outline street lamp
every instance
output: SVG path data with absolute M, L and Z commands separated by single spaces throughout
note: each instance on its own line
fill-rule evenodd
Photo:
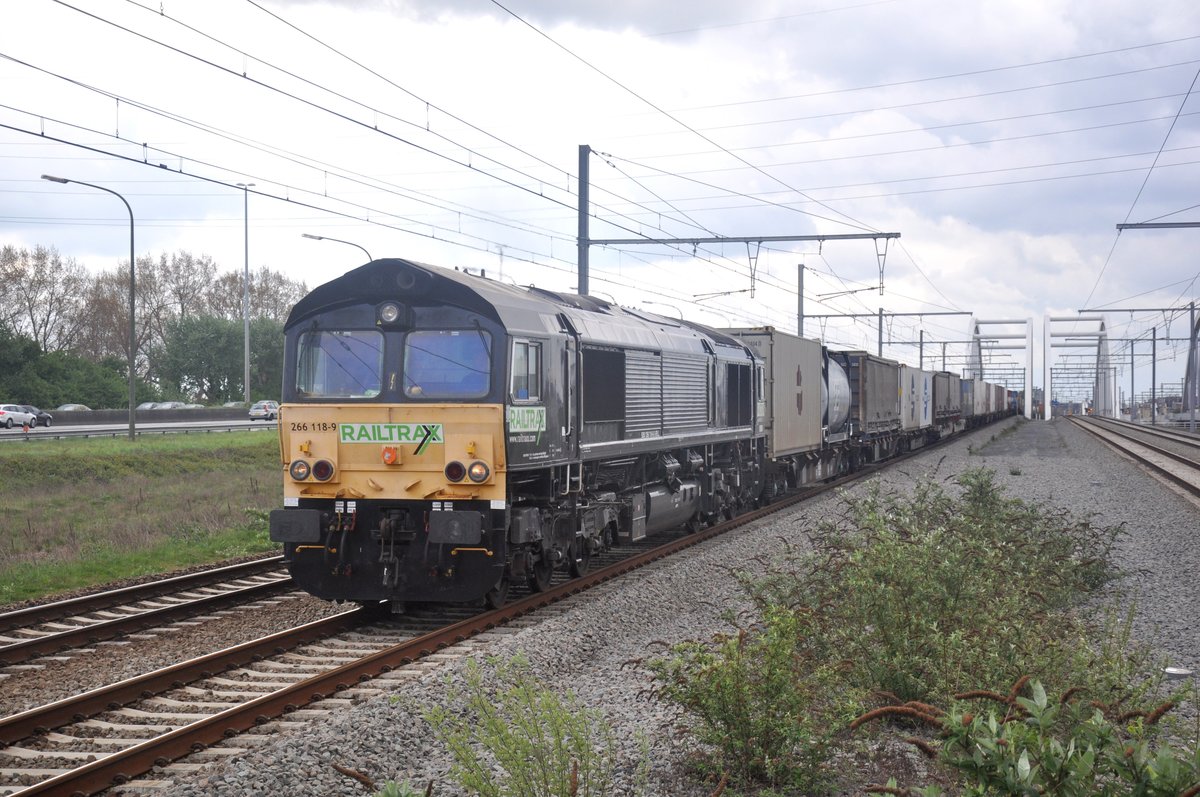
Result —
M 683 317 L 682 311 L 677 307 L 675 305 L 663 302 L 641 300 L 640 305 L 653 305 L 667 307 L 675 310 L 678 319 L 682 321 Z
M 128 363 L 129 381 L 129 440 L 135 442 L 135 407 L 136 403 L 135 370 L 136 344 L 135 311 L 135 298 L 136 294 L 134 234 L 134 217 L 131 207 L 122 195 L 111 189 L 85 182 L 43 174 L 42 179 L 62 184 L 73 183 L 104 191 L 118 197 L 125 205 L 130 215 L 130 271 L 129 310 L 130 314 Z
M 253 183 L 238 183 L 237 186 L 244 188 L 244 230 L 245 246 L 243 298 L 244 336 L 244 391 L 245 401 L 248 405 L 251 401 L 250 384 L 250 331 L 249 308 L 249 266 L 248 243 L 248 188 L 257 185 Z
M 368 262 L 372 261 L 373 259 L 370 254 L 365 248 L 358 244 L 348 241 L 305 233 L 303 233 L 302 237 L 314 240 L 325 240 L 337 242 L 356 247 L 362 250 L 367 257 Z

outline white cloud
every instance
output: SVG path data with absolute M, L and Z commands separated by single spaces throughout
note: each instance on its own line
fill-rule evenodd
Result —
M 1200 22 L 1188 1 L 1155 2 L 1154 13 L 1121 2 L 841 2 L 801 12 L 784 3 L 669 3 L 505 2 L 546 37 L 492 4 L 408 2 L 274 3 L 266 8 L 378 73 L 373 75 L 246 3 L 164 3 L 164 15 L 112 0 L 87 4 L 87 15 L 44 0 L 32 0 L 9 11 L 0 45 L 0 60 L 1 128 L 0 242 L 50 245 L 96 269 L 128 256 L 124 209 L 114 198 L 84 188 L 40 182 L 46 172 L 119 189 L 135 209 L 139 252 L 184 249 L 213 255 L 225 268 L 241 268 L 244 236 L 241 182 L 257 183 L 250 200 L 251 265 L 269 265 L 315 285 L 362 262 L 358 248 L 301 239 L 302 231 L 353 241 L 372 253 L 475 268 L 555 289 L 573 288 L 577 146 L 586 143 L 613 156 L 592 158 L 594 236 L 664 235 L 769 235 L 855 232 L 846 219 L 904 236 L 886 257 L 885 296 L 866 291 L 823 299 L 835 312 L 965 309 L 983 316 L 1033 317 L 1081 306 L 1096 283 L 1093 306 L 1132 297 L 1137 306 L 1174 306 L 1195 297 L 1192 231 L 1114 233 L 1123 220 L 1197 220 L 1195 186 L 1200 149 L 1195 96 L 1166 136 L 1200 62 Z M 759 253 L 757 291 L 695 301 L 696 293 L 748 290 L 750 254 L 742 244 L 670 249 L 592 250 L 592 289 L 631 305 L 653 296 L 704 322 L 794 324 L 796 263 L 809 264 L 808 303 L 818 312 L 817 295 L 877 285 L 879 260 L 868 241 L 768 245 Z M 930 338 L 961 335 L 966 319 L 930 316 L 924 322 Z M 871 323 L 846 325 L 847 343 L 875 348 Z M 129 106 L 134 100 L 210 127 L 209 132 Z M 148 167 L 47 140 L 47 135 L 148 162 Z M 1121 334 L 1139 335 L 1153 322 L 1125 318 Z M 1134 199 L 1164 139 L 1167 146 L 1135 206 Z M 82 82 L 123 97 L 101 96 L 63 79 Z M 174 23 L 175 17 L 214 37 L 211 41 Z

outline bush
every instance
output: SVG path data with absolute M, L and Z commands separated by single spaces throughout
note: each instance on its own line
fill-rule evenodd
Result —
M 973 712 L 970 705 L 960 705 L 942 721 L 944 739 L 939 759 L 964 775 L 964 795 L 1054 795 L 1058 797 L 1089 797 L 1135 795 L 1146 797 L 1173 797 L 1200 792 L 1200 748 L 1187 753 L 1156 742 L 1158 720 L 1176 704 L 1171 699 L 1152 710 L 1119 713 L 1115 706 L 1081 699 L 1078 690 L 1067 690 L 1058 701 L 1050 701 L 1040 681 L 1031 682 L 1029 697 L 997 695 L 990 697 L 1006 709 L 1001 716 L 994 709 L 985 716 Z M 941 794 L 935 787 L 915 792 L 928 797 Z M 985 695 L 972 692 L 971 701 Z
M 497 686 L 489 687 L 484 672 L 475 661 L 468 664 L 464 689 L 456 691 L 453 696 L 458 708 L 435 707 L 424 715 L 441 741 L 448 747 L 454 761 L 450 776 L 465 788 L 485 797 L 603 797 L 615 793 L 616 745 L 611 729 L 598 712 L 584 708 L 572 692 L 560 697 L 533 678 L 525 659 L 518 657 L 507 663 L 489 659 Z
M 957 479 L 963 492 L 956 498 L 932 481 L 922 480 L 911 497 L 882 493 L 877 486 L 863 499 L 848 500 L 848 522 L 840 528 L 827 523 L 812 540 L 813 551 L 791 555 L 764 578 L 745 581 L 759 606 L 779 605 L 808 610 L 816 617 L 814 628 L 828 656 L 849 660 L 852 680 L 863 689 L 884 690 L 903 700 L 940 701 L 977 683 L 1010 683 L 1025 672 L 1061 672 L 1071 668 L 1084 629 L 1078 620 L 1066 618 L 1061 611 L 1113 576 L 1108 554 L 1120 529 L 1093 527 L 1090 523 L 1004 497 L 988 470 L 968 470 Z
M 1110 610 L 1104 626 L 1080 609 L 1088 595 L 1117 575 L 1109 554 L 1120 531 L 1005 497 L 988 470 L 977 469 L 958 476 L 956 492 L 925 478 L 910 495 L 884 493 L 877 485 L 862 499 L 849 500 L 843 521 L 819 527 L 807 549 L 786 551 L 764 576 L 739 576 L 761 620 L 707 643 L 686 643 L 651 665 L 665 696 L 692 713 L 696 738 L 716 751 L 707 773 L 727 775 L 734 786 L 765 786 L 788 793 L 820 794 L 835 774 L 827 762 L 850 743 L 839 737 L 850 710 L 875 694 L 895 703 L 877 712 L 942 727 L 946 715 L 934 706 L 977 684 L 1011 684 L 1026 672 L 1050 673 L 1052 688 L 1082 687 L 1091 699 L 1109 707 L 1142 705 L 1162 686 L 1148 650 L 1130 643 L 1132 608 L 1124 618 Z M 1133 750 L 1135 766 L 1174 772 L 1170 762 Z M 975 736 L 961 748 L 959 763 L 981 760 Z M 1070 746 L 1060 735 L 1038 755 L 1051 755 L 1055 745 Z M 1018 773 L 1025 770 L 1019 755 L 1007 762 Z M 996 793 L 990 785 L 970 794 Z M 894 786 L 886 793 L 914 794 Z
M 713 776 L 728 775 L 736 785 L 762 784 L 799 789 L 805 794 L 823 793 L 830 779 L 824 763 L 832 735 L 852 713 L 849 699 L 838 696 L 836 671 L 809 650 L 806 641 L 811 619 L 804 611 L 774 606 L 767 608 L 761 624 L 713 639 L 713 643 L 691 642 L 675 646 L 673 656 L 649 662 L 665 697 L 686 709 L 695 719 L 696 738 L 718 751 L 719 759 L 705 766 Z

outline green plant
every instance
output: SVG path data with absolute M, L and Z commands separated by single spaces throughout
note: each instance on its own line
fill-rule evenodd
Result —
M 850 710 L 847 697 L 838 696 L 836 668 L 809 647 L 805 638 L 811 628 L 811 616 L 805 611 L 768 605 L 760 624 L 717 637 L 710 643 L 690 642 L 674 646 L 672 655 L 649 662 L 665 697 L 686 709 L 695 720 L 696 738 L 718 751 L 720 757 L 708 766 L 710 775 L 728 774 L 736 785 L 762 784 L 799 790 L 805 794 L 819 794 L 828 787 L 829 775 L 825 765 L 826 754 L 834 733 Z
M 848 677 L 861 688 L 884 690 L 906 700 L 942 700 L 976 682 L 1005 683 L 1028 671 L 1059 672 L 1072 681 L 1085 628 L 1080 620 L 1060 612 L 1114 575 L 1108 554 L 1120 529 L 1104 528 L 1004 496 L 990 471 L 975 469 L 959 475 L 957 497 L 930 480 L 922 480 L 911 495 L 885 493 L 876 485 L 862 498 L 847 500 L 847 517 L 842 525 L 825 524 L 811 538 L 811 550 L 789 554 L 763 578 L 745 580 L 760 609 L 775 604 L 812 612 L 810 647 L 849 663 Z
M 1187 752 L 1159 742 L 1158 721 L 1179 702 L 1179 694 L 1149 710 L 1124 711 L 1119 705 L 1083 699 L 1084 690 L 1070 688 L 1056 701 L 1051 701 L 1041 683 L 1022 676 L 1006 696 L 981 689 L 956 696 L 957 706 L 948 714 L 934 706 L 915 703 L 887 706 L 868 712 L 854 721 L 852 728 L 882 717 L 901 716 L 940 730 L 941 750 L 912 736 L 907 740 L 961 774 L 965 797 L 1053 795 L 1057 797 L 1117 797 L 1124 794 L 1145 797 L 1194 797 L 1200 793 L 1200 748 Z M 892 778 L 885 787 L 871 787 L 868 792 L 935 797 L 941 793 L 936 787 L 901 789 Z M 976 710 L 982 702 L 994 704 L 986 715 Z M 1019 694 L 1028 686 L 1029 697 Z
M 1175 704 L 1171 700 L 1149 712 L 1130 712 L 1113 717 L 1106 716 L 1103 707 L 1078 699 L 1078 693 L 1066 692 L 1059 701 L 1051 702 L 1040 682 L 1031 683 L 1031 697 L 1016 697 L 1002 717 L 991 711 L 986 717 L 958 708 L 945 721 L 946 735 L 940 759 L 964 774 L 968 785 L 966 795 L 1008 795 L 1051 794 L 1063 797 L 1094 797 L 1102 795 L 1142 795 L 1146 797 L 1175 797 L 1200 785 L 1200 755 L 1178 751 L 1168 744 L 1156 745 L 1151 731 L 1161 716 Z
M 420 791 L 414 788 L 407 782 L 401 784 L 394 781 L 388 781 L 383 788 L 375 792 L 373 797 L 429 797 L 432 793 L 432 782 L 426 790 Z
M 495 686 L 489 686 L 484 670 L 475 662 L 468 663 L 464 687 L 453 692 L 452 707 L 438 706 L 424 715 L 455 760 L 449 775 L 467 790 L 486 797 L 599 797 L 615 793 L 616 740 L 600 713 L 583 707 L 571 691 L 560 697 L 533 677 L 523 656 L 507 662 L 488 659 Z

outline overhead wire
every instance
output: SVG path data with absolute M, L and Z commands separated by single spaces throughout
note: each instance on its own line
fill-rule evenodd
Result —
M 928 280 L 928 277 L 926 277 L 926 280 Z M 944 299 L 944 294 L 943 297 Z M 910 257 L 911 257 L 911 256 L 910 255 Z M 918 269 L 919 271 L 919 268 Z M 924 275 L 923 274 L 923 276 L 924 276 Z M 935 287 L 936 289 L 936 286 Z
M 680 126 L 749 167 L 768 179 L 792 190 L 797 190 L 775 175 L 751 163 L 680 119 L 606 73 L 554 39 L 543 31 L 503 5 L 499 0 L 490 0 L 493 4 L 570 56 Z M 843 223 L 864 231 L 877 231 L 862 222 L 835 208 L 817 200 L 812 200 L 826 209 L 846 219 Z M 795 191 L 802 196 L 803 192 Z
M 1042 60 L 926 77 L 859 86 L 831 89 L 781 97 L 739 101 L 738 103 L 695 106 L 684 110 L 697 110 L 727 107 L 732 104 L 741 105 L 786 101 L 850 93 L 886 88 L 893 88 L 995 73 L 1068 62 L 1194 41 L 1200 38 L 1200 34 L 1090 53 L 1085 53 Z
M 279 71 L 307 84 L 328 92 L 343 99 L 353 102 L 361 106 L 372 110 L 378 113 L 384 113 L 368 105 L 359 102 L 350 98 L 343 94 L 338 93 L 326 88 L 286 70 L 284 70 L 269 63 L 262 59 L 257 58 L 244 51 L 233 48 L 217 39 L 181 22 L 171 19 L 175 22 L 211 40 L 221 44 L 248 58 L 255 58 L 256 61 Z M 98 20 L 106 23 L 151 42 L 154 43 L 178 53 L 195 59 L 206 65 L 232 74 L 231 71 L 206 59 L 200 58 L 180 49 L 164 43 L 160 42 L 152 37 L 147 36 L 112 22 L 103 19 L 70 5 L 62 0 L 53 0 L 63 6 L 86 14 Z M 335 115 L 344 120 L 357 124 L 364 125 L 364 123 L 358 122 L 345 115 L 299 97 L 298 96 L 269 85 L 262 81 L 251 79 L 257 85 L 267 88 L 273 91 L 279 92 L 292 99 L 302 102 L 311 106 Z M 473 168 L 470 164 L 463 163 L 447 156 L 439 154 L 441 157 L 445 157 L 458 165 Z M 489 176 L 507 183 L 514 187 L 523 188 L 523 187 L 498 177 L 497 175 L 489 174 Z M 437 154 L 430 150 L 421 147 L 410 142 L 405 139 L 398 139 L 403 143 L 407 143 L 422 149 L 427 152 Z M 299 30 L 296 26 L 292 25 L 276 15 L 272 14 L 272 16 L 284 23 L 297 30 Z M 405 120 L 395 117 L 390 114 L 383 114 L 406 124 L 414 124 Z M 130 3 L 143 10 L 149 10 L 140 4 L 127 0 Z M 537 195 L 547 199 L 544 194 L 538 191 Z M 369 129 L 379 132 L 377 127 L 369 127 Z M 352 59 L 348 59 L 357 65 L 362 66 L 362 65 Z M 503 166 L 505 164 L 499 164 L 499 162 L 494 159 L 490 159 L 491 161 Z M 411 93 L 401 87 L 396 86 L 407 93 Z M 537 180 L 538 179 L 527 175 L 525 175 L 531 179 Z M 474 152 L 468 148 L 462 147 L 468 151 Z M 463 146 L 455 142 L 451 142 L 456 144 L 456 146 Z M 250 78 L 243 74 L 242 77 Z M 630 233 L 635 230 L 629 229 Z M 372 74 L 379 75 L 372 71 Z M 532 189 L 523 189 L 527 191 Z M 442 138 L 446 138 L 443 135 Z
M 1158 153 L 1150 167 L 1146 170 L 1146 174 L 1126 214 L 1125 223 L 1129 219 L 1147 184 L 1157 164 L 1162 151 L 1170 137 L 1197 82 L 1200 77 L 1200 70 L 1197 70 L 1181 103 L 1168 129 L 1164 135 Z M 1120 237 L 1120 230 L 1118 229 L 1108 253 L 1092 287 L 1083 303 L 1085 307 L 1089 304 L 1111 260 Z

